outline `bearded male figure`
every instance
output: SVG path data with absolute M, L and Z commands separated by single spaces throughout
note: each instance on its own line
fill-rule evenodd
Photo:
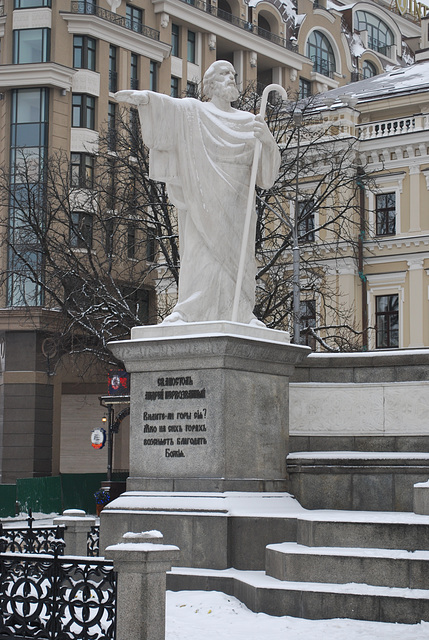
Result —
M 151 179 L 165 182 L 170 199 L 178 211 L 180 264 L 178 301 L 173 311 L 162 323 L 197 322 L 215 320 L 231 320 L 252 164 L 256 140 L 260 140 L 262 145 L 256 183 L 265 190 L 272 186 L 278 174 L 280 163 L 280 154 L 276 143 L 263 119 L 250 113 L 234 109 L 230 104 L 240 96 L 235 81 L 235 69 L 228 61 L 217 61 L 210 66 L 204 75 L 203 88 L 210 102 L 202 102 L 193 98 L 175 98 L 149 91 L 120 91 L 115 96 L 117 100 L 138 106 L 143 140 L 150 150 L 149 162 Z M 237 318 L 238 322 L 249 324 L 261 324 L 254 315 L 256 263 L 255 256 L 256 213 L 254 209 L 249 238 L 246 249 L 246 260 Z

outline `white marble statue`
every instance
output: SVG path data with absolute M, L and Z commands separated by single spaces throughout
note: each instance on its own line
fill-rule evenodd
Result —
M 180 265 L 178 301 L 172 313 L 163 323 L 197 322 L 213 320 L 231 320 L 232 309 L 249 188 L 251 169 L 256 139 L 260 140 L 262 145 L 256 183 L 263 188 L 270 188 L 278 175 L 280 160 L 278 147 L 263 119 L 250 113 L 232 108 L 231 104 L 239 95 L 235 80 L 235 70 L 229 62 L 217 61 L 208 68 L 203 79 L 204 92 L 211 101 L 203 102 L 193 98 L 178 99 L 150 91 L 120 91 L 115 96 L 117 100 L 138 106 L 143 140 L 150 150 L 150 178 L 166 183 L 170 200 L 178 210 Z M 243 282 L 239 299 L 237 322 L 260 324 L 253 314 L 256 275 L 255 246 L 256 212 L 254 211 L 247 248 Z

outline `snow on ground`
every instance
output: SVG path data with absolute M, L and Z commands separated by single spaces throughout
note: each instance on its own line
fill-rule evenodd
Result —
M 166 640 L 284 640 L 288 638 L 295 640 L 372 640 L 429 640 L 429 622 L 423 622 L 417 625 L 393 624 L 351 620 L 347 619 L 317 620 L 313 621 L 290 617 L 275 617 L 253 612 L 235 598 L 219 592 L 189 591 L 172 592 L 167 591 Z

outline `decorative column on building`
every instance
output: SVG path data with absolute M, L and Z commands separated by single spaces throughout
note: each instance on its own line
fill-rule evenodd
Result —
M 409 166 L 410 184 L 410 221 L 409 228 L 410 232 L 417 232 L 421 230 L 420 219 L 420 166 L 417 164 L 412 164 Z
M 423 281 L 424 277 L 423 264 L 423 259 L 420 257 L 414 257 L 407 261 L 408 266 L 409 294 L 409 326 L 410 328 L 409 347 L 420 347 L 424 346 L 424 324 L 423 320 L 424 310 Z

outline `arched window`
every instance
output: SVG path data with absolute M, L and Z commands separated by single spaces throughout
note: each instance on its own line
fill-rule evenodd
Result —
M 390 49 L 392 44 L 394 44 L 394 37 L 392 32 L 386 24 L 376 16 L 364 11 L 356 11 L 355 16 L 355 28 L 359 31 L 367 31 L 368 35 L 368 47 L 373 50 L 390 57 Z
M 268 21 L 263 15 L 259 14 L 258 17 L 258 26 L 261 30 L 262 29 L 267 32 L 271 32 L 271 27 Z
M 370 62 L 365 60 L 363 63 L 362 67 L 362 71 L 363 77 L 364 79 L 373 77 L 373 76 L 377 75 L 377 70 L 374 64 Z
M 310 35 L 307 42 L 307 57 L 311 59 L 313 63 L 313 70 L 328 77 L 332 77 L 336 69 L 335 66 L 335 56 L 331 45 L 327 37 L 322 33 L 318 31 L 313 31 Z

